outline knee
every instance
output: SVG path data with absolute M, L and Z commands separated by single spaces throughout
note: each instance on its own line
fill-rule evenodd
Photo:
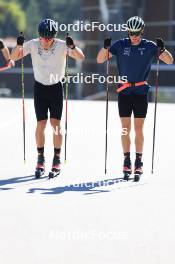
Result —
M 51 118 L 50 121 L 51 126 L 55 129 L 55 128 L 59 128 L 60 126 L 60 122 L 56 119 Z
M 56 135 L 60 135 L 61 134 L 61 130 L 60 123 L 58 120 L 54 119 L 50 119 L 50 123 L 52 127 L 55 134 Z
M 135 133 L 138 134 L 142 134 L 143 132 L 143 126 L 138 125 L 136 126 L 135 127 Z
M 40 120 L 42 121 L 38 121 L 37 124 L 37 130 L 44 130 L 46 126 L 47 120 Z

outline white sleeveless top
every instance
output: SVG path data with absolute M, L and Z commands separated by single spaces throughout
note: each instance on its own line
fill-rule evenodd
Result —
M 58 39 L 54 39 L 54 43 L 53 44 L 48 50 L 44 50 L 41 45 L 39 39 L 40 38 L 36 38 L 24 43 L 23 48 L 23 49 L 24 56 L 31 54 L 32 62 L 34 73 L 35 80 L 45 85 L 51 85 L 56 83 L 61 80 L 65 76 L 66 56 L 67 49 L 66 42 L 62 40 Z M 51 75 L 55 77 L 51 79 Z

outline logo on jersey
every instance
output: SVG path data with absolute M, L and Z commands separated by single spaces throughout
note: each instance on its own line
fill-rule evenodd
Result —
M 140 51 L 140 55 L 143 55 L 146 48 L 138 48 L 138 51 Z
M 47 55 L 51 55 L 54 54 L 56 46 L 55 47 L 55 43 L 48 49 L 47 54 Z M 44 53 L 44 49 L 41 45 L 40 43 L 38 49 L 38 53 L 41 57 L 43 54 L 46 54 L 46 50 Z
M 125 55 L 130 56 L 131 48 L 130 47 L 126 47 L 125 49 L 124 47 L 124 51 L 123 55 Z

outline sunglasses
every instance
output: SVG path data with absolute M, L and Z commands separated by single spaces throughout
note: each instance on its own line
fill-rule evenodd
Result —
M 139 36 L 143 33 L 140 31 L 136 31 L 138 32 L 128 32 L 129 36 Z
M 41 37 L 40 39 L 45 42 L 49 42 L 50 41 L 54 39 L 52 38 L 45 38 Z

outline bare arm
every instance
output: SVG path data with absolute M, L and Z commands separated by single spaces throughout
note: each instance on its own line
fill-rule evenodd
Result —
M 171 54 L 168 50 L 165 50 L 159 57 L 159 59 L 163 61 L 164 63 L 169 64 L 173 64 L 173 58 Z
M 11 59 L 15 61 L 16 61 L 22 58 L 23 57 L 22 53 L 23 55 L 23 50 L 22 46 L 18 45 L 16 45 L 16 47 L 12 50 L 11 55 Z
M 68 51 L 69 56 L 76 60 L 84 60 L 85 57 L 81 49 L 75 46 L 74 41 L 71 36 L 68 36 L 67 34 L 66 40 L 66 44 L 67 48 L 70 48 L 69 53 Z
M 163 39 L 159 37 L 160 38 L 156 38 L 156 42 L 157 46 L 159 49 L 161 53 L 160 54 L 159 59 L 163 61 L 164 63 L 168 64 L 172 64 L 173 62 L 173 58 L 170 52 L 165 48 L 165 44 Z
M 7 63 L 10 59 L 10 54 L 9 50 L 6 46 L 1 50 L 4 57 Z
M 70 53 L 69 51 L 69 56 L 76 60 L 84 60 L 85 58 L 85 57 L 81 49 L 77 47 L 73 48 L 75 49 L 71 49 Z
M 99 52 L 97 56 L 97 63 L 104 63 L 108 58 L 108 49 L 102 48 Z M 112 56 L 112 55 L 109 51 L 109 60 Z

